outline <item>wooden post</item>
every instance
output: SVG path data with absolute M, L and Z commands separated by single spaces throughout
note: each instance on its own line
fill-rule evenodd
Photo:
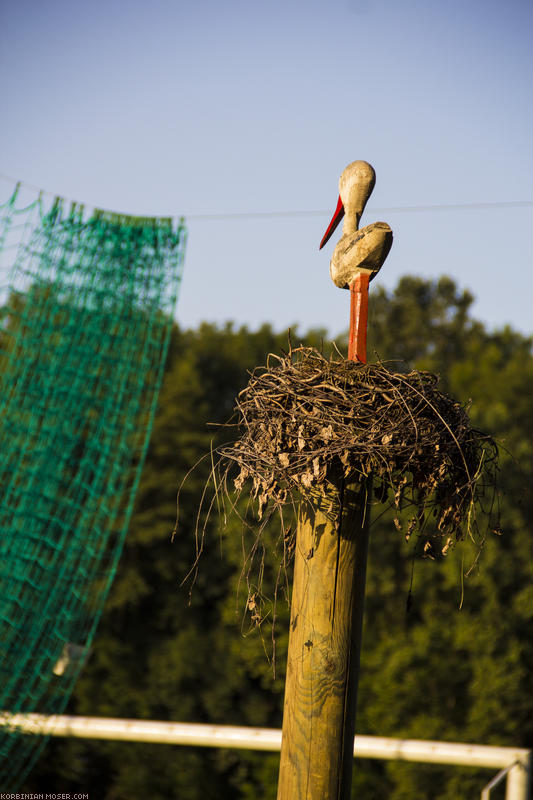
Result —
M 368 519 L 371 479 L 367 478 L 363 483 L 344 486 L 341 490 L 342 508 L 338 524 L 332 523 L 321 510 L 302 503 L 300 507 L 297 533 L 282 737 L 278 800 L 350 800 L 356 706 L 368 542 Z

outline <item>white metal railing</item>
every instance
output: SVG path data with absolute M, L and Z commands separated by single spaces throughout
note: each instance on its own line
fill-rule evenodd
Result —
M 0 725 L 26 734 L 40 734 L 62 737 L 74 737 L 182 745 L 277 751 L 281 748 L 281 730 L 272 729 L 157 721 L 70 716 L 48 716 L 36 714 L 16 714 L 2 713 L 0 717 Z M 500 768 L 501 772 L 483 789 L 482 800 L 488 800 L 492 788 L 503 779 L 507 779 L 506 800 L 528 800 L 532 757 L 532 750 L 517 748 L 417 740 L 397 739 L 356 735 L 354 742 L 354 756 L 362 758 L 389 759 L 488 768 Z

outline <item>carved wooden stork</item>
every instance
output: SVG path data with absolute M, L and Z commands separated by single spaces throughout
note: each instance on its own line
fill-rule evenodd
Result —
M 366 363 L 366 346 L 368 311 L 368 283 L 377 273 L 386 259 L 392 245 L 393 237 L 392 231 L 388 224 L 383 222 L 376 222 L 359 229 L 359 222 L 366 204 L 375 184 L 375 172 L 371 165 L 364 161 L 354 161 L 345 168 L 339 180 L 339 198 L 336 210 L 320 244 L 320 249 L 325 245 L 344 215 L 343 234 L 336 246 L 330 264 L 330 273 L 333 281 L 338 287 L 350 290 L 351 300 L 349 346 L 348 359 Z

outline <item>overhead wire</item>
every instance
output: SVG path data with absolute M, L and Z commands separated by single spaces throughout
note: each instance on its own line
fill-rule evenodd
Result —
M 368 211 L 383 213 L 412 213 L 463 210 L 484 210 L 510 208 L 522 208 L 533 207 L 533 200 L 524 200 L 439 204 L 426 204 L 406 206 L 376 207 L 370 207 Z M 190 221 L 242 220 L 251 219 L 310 217 L 323 217 L 331 211 L 327 209 L 304 210 L 298 209 L 296 210 L 283 210 L 199 213 L 183 213 L 179 215 Z M 0 179 L 20 185 L 55 198 L 56 194 L 24 181 L 19 181 L 11 176 L 0 173 Z M 70 202 L 81 203 L 70 198 L 62 198 Z
M 448 204 L 434 204 L 411 206 L 377 207 L 368 208 L 374 212 L 392 213 L 437 211 L 483 209 L 521 207 L 533 207 L 533 200 L 464 203 Z M 307 216 L 325 216 L 332 210 L 321 210 L 296 210 L 253 212 L 231 212 L 196 214 L 189 214 L 183 215 L 189 220 L 208 220 L 248 218 L 302 217 Z

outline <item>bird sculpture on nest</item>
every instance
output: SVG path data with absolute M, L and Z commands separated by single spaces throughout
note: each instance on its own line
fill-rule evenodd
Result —
M 368 291 L 369 281 L 373 279 L 383 264 L 392 246 L 393 236 L 390 226 L 384 222 L 376 222 L 359 229 L 359 224 L 363 211 L 375 185 L 375 172 L 372 166 L 364 161 L 354 161 L 345 168 L 339 180 L 339 200 L 332 219 L 320 244 L 320 250 L 327 242 L 344 216 L 343 233 L 334 250 L 330 265 L 330 276 L 338 288 L 350 289 L 351 299 L 350 326 L 348 359 L 366 363 L 366 343 L 368 312 Z

